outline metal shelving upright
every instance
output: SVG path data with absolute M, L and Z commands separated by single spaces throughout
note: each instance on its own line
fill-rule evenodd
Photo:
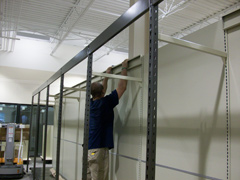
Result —
M 156 138 L 157 116 L 157 96 L 158 74 L 158 5 L 155 5 L 151 4 L 149 12 L 149 18 L 150 16 L 149 23 L 149 61 L 148 82 L 148 105 L 147 126 L 147 139 L 146 160 L 146 168 L 145 179 L 148 180 L 154 180 L 155 178 L 155 168 L 156 160 L 155 162 L 156 154 Z
M 49 105 L 48 107 L 49 99 L 49 85 L 47 86 L 46 99 L 46 105 L 45 112 L 46 110 L 45 119 L 45 125 L 44 138 L 44 142 L 43 157 L 43 170 L 42 174 L 43 176 L 43 180 L 45 180 L 45 175 L 46 159 L 46 152 L 47 140 L 47 136 L 48 120 L 48 109 Z

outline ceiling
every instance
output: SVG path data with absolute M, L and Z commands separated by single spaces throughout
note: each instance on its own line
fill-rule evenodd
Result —
M 0 0 L 0 50 L 5 51 L 14 51 L 15 42 L 22 37 L 36 38 L 48 41 L 52 44 L 52 55 L 62 43 L 66 43 L 84 47 L 94 39 L 129 8 L 130 0 Z M 219 20 L 224 15 L 240 8 L 240 0 L 164 0 L 159 6 L 159 32 L 168 35 L 179 38 L 183 37 L 195 31 Z M 106 54 L 112 51 L 128 52 L 128 30 L 126 29 L 104 46 Z

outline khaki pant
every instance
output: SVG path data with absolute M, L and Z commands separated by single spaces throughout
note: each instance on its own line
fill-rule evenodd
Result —
M 97 149 L 92 149 L 88 150 L 88 163 L 87 176 L 87 180 L 108 180 L 109 162 L 109 149 L 107 148 L 101 148 Z

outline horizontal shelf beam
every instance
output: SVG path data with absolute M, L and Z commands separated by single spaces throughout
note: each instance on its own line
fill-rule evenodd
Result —
M 135 68 L 142 66 L 142 61 L 140 60 L 141 61 L 136 61 L 134 60 L 141 59 L 142 57 L 142 55 L 137 55 L 139 56 L 136 56 L 128 60 L 128 71 Z M 121 73 L 121 72 L 120 68 L 121 70 L 122 63 L 121 63 L 117 65 L 112 68 L 112 71 L 117 75 Z M 83 91 L 87 88 L 83 85 L 86 84 L 86 80 L 78 84 L 73 86 L 72 88 L 74 88 L 79 89 L 76 87 L 81 86 L 80 90 L 81 89 L 83 89 Z M 94 81 L 96 80 L 99 81 L 103 80 L 98 77 L 100 76 L 94 76 L 93 78 L 92 76 L 92 81 Z M 65 95 L 68 95 L 73 93 L 77 91 L 73 90 L 70 92 L 64 92 Z M 102 72 L 105 73 L 106 73 L 106 71 Z M 98 78 L 99 80 L 97 80 Z
M 54 97 L 54 98 L 58 96 L 59 95 L 49 95 L 49 97 Z
M 51 100 L 47 100 L 50 102 L 48 103 L 54 103 L 56 101 Z M 39 100 L 42 102 L 46 102 L 46 100 Z
M 68 90 L 81 91 L 86 91 L 86 89 L 79 88 L 67 87 L 62 88 Z
M 105 77 L 116 79 L 121 79 L 133 81 L 142 82 L 142 78 L 131 77 L 129 76 L 118 75 L 105 73 L 92 72 L 92 75 L 96 76 Z
M 63 96 L 63 98 L 74 99 L 75 99 L 79 100 L 80 98 L 79 97 L 67 96 Z M 49 95 L 49 97 L 59 98 L 59 95 Z
M 159 40 L 162 41 L 173 44 L 188 48 L 203 52 L 214 55 L 219 56 L 225 58 L 227 57 L 227 53 L 223 51 L 221 51 L 205 46 L 195 43 L 185 40 L 174 38 L 173 37 L 162 34 L 159 34 Z
M 79 97 L 67 96 L 63 96 L 63 98 L 74 99 L 75 99 L 79 100 L 80 98 Z

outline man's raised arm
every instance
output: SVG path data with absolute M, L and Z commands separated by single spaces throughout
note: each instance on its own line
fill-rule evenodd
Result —
M 108 86 L 108 77 L 105 77 L 103 80 L 102 85 L 103 85 L 103 89 L 104 97 Z M 110 74 L 112 70 L 112 67 L 108 67 L 108 70 L 107 68 L 106 73 Z
M 120 99 L 125 91 L 127 86 L 127 80 L 120 79 L 118 84 L 118 88 L 117 86 L 116 90 L 118 94 L 118 98 Z M 121 75 L 127 76 L 128 60 L 127 58 L 126 61 L 125 59 L 122 63 L 122 66 Z

